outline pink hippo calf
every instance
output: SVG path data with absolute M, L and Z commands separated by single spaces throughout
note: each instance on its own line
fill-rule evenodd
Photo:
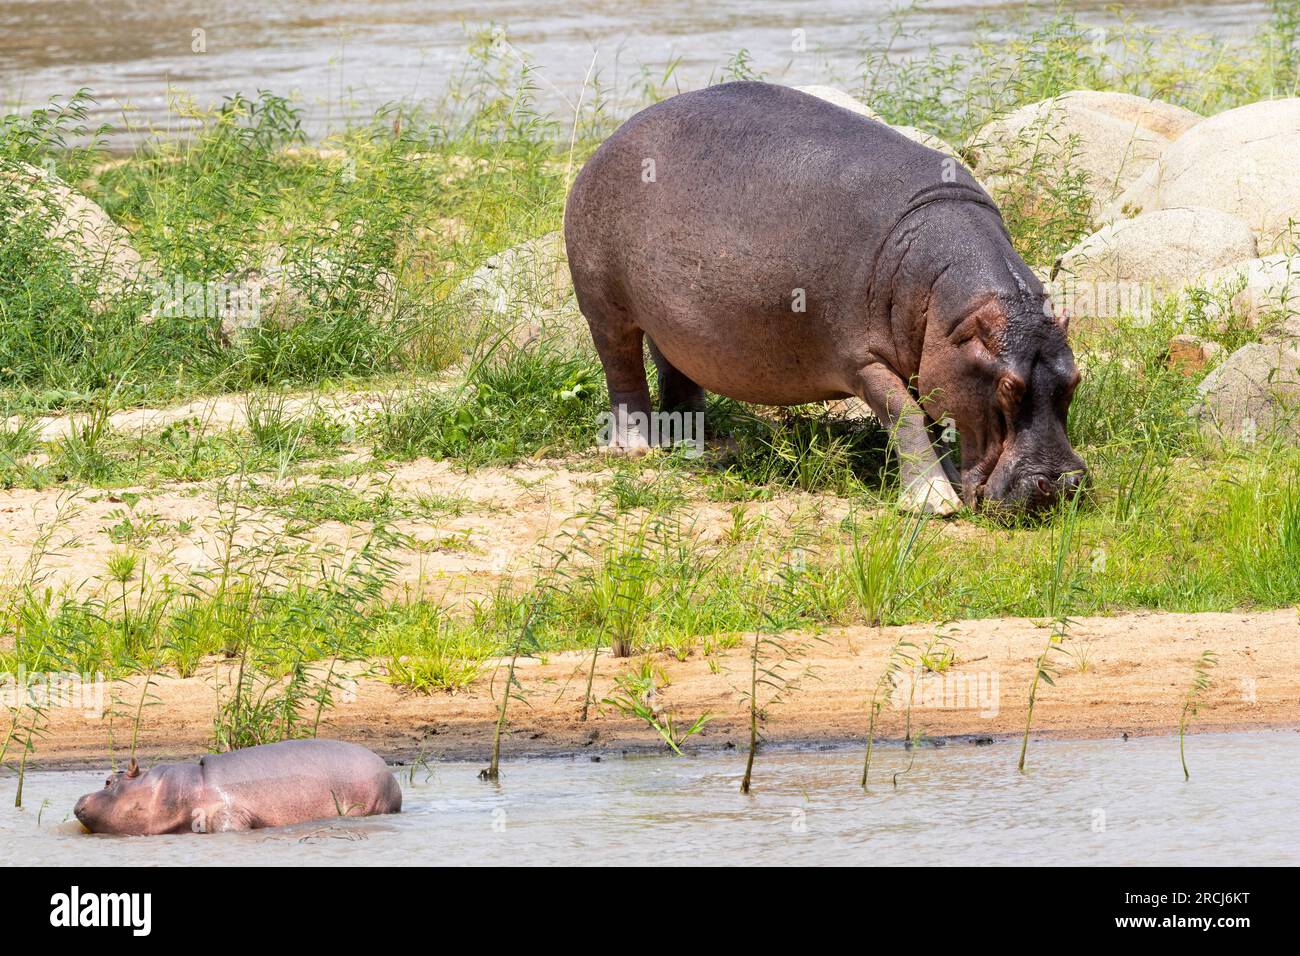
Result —
M 338 740 L 291 740 L 202 757 L 197 764 L 159 765 L 143 773 L 133 758 L 127 770 L 110 775 L 103 789 L 82 797 L 75 806 L 74 815 L 90 832 L 127 835 L 149 835 L 192 832 L 198 833 L 267 828 L 341 816 L 365 816 L 400 812 L 402 799 L 399 783 L 380 757 L 363 747 Z

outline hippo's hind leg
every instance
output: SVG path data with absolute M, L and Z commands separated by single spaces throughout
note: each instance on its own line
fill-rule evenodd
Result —
M 903 509 L 945 516 L 955 513 L 961 506 L 961 499 L 954 489 L 936 452 L 927 426 L 925 413 L 914 399 L 901 378 L 883 365 L 871 364 L 862 369 L 859 375 L 860 397 L 890 430 L 899 459 L 902 490 L 899 504 Z
M 606 375 L 611 411 L 607 429 L 607 449 L 612 452 L 638 456 L 648 452 L 651 420 L 650 395 L 645 371 L 642 330 L 633 323 L 626 310 L 607 302 L 580 301 L 580 305 L 589 325 L 595 347 Z
M 648 336 L 647 343 L 658 373 L 660 417 L 653 436 L 660 445 L 686 450 L 687 457 L 696 457 L 704 452 L 705 428 L 705 393 L 703 388 L 670 363 Z
M 647 337 L 650 354 L 658 372 L 659 402 L 661 412 L 703 412 L 705 408 L 705 398 L 704 389 L 672 365 L 666 358 L 651 339 Z

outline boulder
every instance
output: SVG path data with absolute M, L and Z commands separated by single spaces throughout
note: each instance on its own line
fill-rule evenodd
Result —
M 217 321 L 217 334 L 222 344 L 231 344 L 253 328 L 291 328 L 309 316 L 313 308 L 324 307 L 339 287 L 357 289 L 357 305 L 368 313 L 380 313 L 391 306 L 396 289 L 396 278 L 386 270 L 365 269 L 362 275 L 359 266 L 345 262 L 328 252 L 316 252 L 308 256 L 295 256 L 281 246 L 272 245 L 263 250 L 260 264 L 209 283 L 176 276 L 156 281 L 151 288 L 155 298 L 144 322 L 168 318 L 209 319 Z
M 854 397 L 849 398 L 834 400 L 827 402 L 825 407 L 828 414 L 834 417 L 852 421 L 860 421 L 875 420 L 874 414 L 862 399 Z
M 1188 109 L 1168 102 L 1120 92 L 1080 90 L 1063 93 L 1059 99 L 1132 123 L 1172 142 L 1205 117 Z
M 1294 337 L 1300 334 L 1300 255 L 1275 254 L 1268 256 L 1248 259 L 1204 273 L 1188 285 L 1189 293 L 1193 289 L 1203 290 L 1206 295 L 1198 296 L 1190 308 L 1197 309 L 1203 318 L 1215 324 L 1226 325 L 1232 316 L 1240 317 L 1249 327 L 1262 329 L 1268 334 Z
M 95 283 L 101 300 L 121 294 L 152 273 L 152 267 L 145 263 L 131 242 L 128 232 L 113 221 L 99 205 L 74 190 L 49 170 L 21 162 L 7 162 L 0 166 L 0 188 L 11 190 L 23 199 L 17 216 L 37 214 L 40 206 L 48 210 L 49 222 L 45 235 L 63 251 L 72 270 L 82 280 Z
M 1247 444 L 1278 439 L 1294 442 L 1300 439 L 1300 352 L 1284 343 L 1252 343 L 1239 348 L 1208 374 L 1198 388 L 1199 401 L 1194 410 L 1202 432 L 1206 437 L 1223 442 Z
M 1201 371 L 1218 359 L 1223 353 L 1223 346 L 1214 341 L 1187 334 L 1180 334 L 1172 337 L 1169 344 L 1168 363 L 1170 368 L 1188 375 Z
M 542 310 L 531 317 L 530 321 L 516 325 L 510 328 L 500 343 L 501 354 L 507 358 L 512 351 L 526 349 L 542 341 L 568 354 L 593 353 L 594 346 L 587 321 L 577 306 L 576 300 L 571 298 L 559 306 Z
M 1256 256 L 1256 239 L 1247 224 L 1236 217 L 1212 208 L 1184 207 L 1146 213 L 1108 225 L 1083 239 L 1058 259 L 1057 271 L 1076 280 L 1149 283 L 1157 289 L 1176 290 L 1200 274 Z
M 308 257 L 294 256 L 278 246 L 271 246 L 264 254 L 261 264 L 237 277 L 238 285 L 257 305 L 257 317 L 252 321 L 241 321 L 236 317 L 223 318 L 222 334 L 230 339 L 239 328 L 254 326 L 286 328 L 296 325 L 315 307 L 322 307 L 339 287 L 357 289 L 361 308 L 369 314 L 382 312 L 391 305 L 397 284 L 395 276 L 390 271 L 366 269 L 361 275 L 359 264 L 344 262 L 328 252 L 314 253 Z
M 1080 177 L 1091 204 L 1090 213 L 1096 215 L 1141 176 L 1172 140 L 1162 131 L 1178 128 L 1175 123 L 1155 119 L 1168 113 L 1169 105 L 1150 100 L 1147 114 L 1121 95 L 1079 92 L 1065 94 L 1022 107 L 985 125 L 965 144 L 962 151 L 977 175 L 1002 190 L 1033 177 L 1060 184 L 1075 176 Z
M 1296 157 L 1300 155 L 1300 98 L 1259 102 L 1224 112 L 1197 123 L 1170 145 L 1151 166 L 1125 188 L 1102 215 L 1107 222 L 1144 212 L 1183 206 L 1208 206 L 1239 217 L 1256 232 L 1262 252 L 1268 253 L 1288 248 L 1294 241 L 1290 223 L 1300 223 L 1300 177 L 1296 176 Z
M 814 96 L 871 119 L 882 122 L 881 116 L 864 103 L 836 88 L 822 85 L 804 86 L 794 88 L 799 91 Z
M 560 306 L 573 292 L 562 232 L 557 230 L 528 240 L 488 258 L 452 293 L 475 316 L 529 321 L 543 311 Z
M 516 350 L 526 348 L 542 340 L 567 352 L 591 352 L 593 346 L 588 326 L 576 303 L 562 233 L 555 231 L 523 242 L 489 258 L 456 289 L 452 296 L 464 306 L 468 339 L 496 343 L 498 357 L 506 359 Z

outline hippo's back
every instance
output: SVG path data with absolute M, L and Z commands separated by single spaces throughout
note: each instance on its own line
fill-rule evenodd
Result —
M 362 746 L 332 739 L 289 740 L 206 756 L 200 762 L 204 784 L 249 817 L 251 827 L 275 826 L 342 815 L 355 816 L 399 812 L 401 807 L 401 788 L 382 758 Z

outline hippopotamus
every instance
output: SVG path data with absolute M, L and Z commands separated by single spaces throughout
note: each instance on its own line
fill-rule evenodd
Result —
M 206 756 L 192 764 L 165 764 L 143 772 L 133 757 L 126 770 L 109 775 L 103 789 L 80 797 L 73 810 L 76 817 L 90 832 L 129 835 L 149 835 L 194 832 L 199 833 L 266 828 L 340 816 L 364 816 L 400 812 L 402 799 L 399 783 L 380 757 L 364 747 L 332 739 L 289 740 Z
M 789 87 L 744 80 L 673 96 L 634 115 L 598 148 L 576 178 L 566 204 L 564 234 L 574 289 L 605 372 L 611 406 L 610 449 L 635 454 L 648 450 L 646 423 L 653 420 L 642 349 L 645 341 L 658 372 L 660 411 L 702 411 L 705 390 L 750 403 L 787 406 L 857 396 L 886 425 L 898 455 L 903 507 L 940 514 L 983 504 L 1019 512 L 1044 508 L 1080 487 L 1087 470 L 1066 436 L 1067 413 L 1080 376 L 1067 337 L 1068 317 L 1057 316 L 1041 282 L 1016 252 L 995 203 L 960 161 L 914 142 L 888 126 Z

